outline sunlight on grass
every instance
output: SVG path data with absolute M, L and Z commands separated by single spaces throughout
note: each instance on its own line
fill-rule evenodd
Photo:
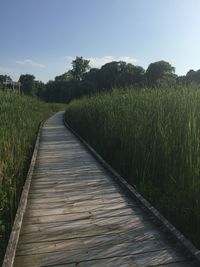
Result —
M 84 138 L 130 183 L 136 185 L 137 190 L 145 197 L 169 219 L 173 224 L 196 244 L 200 247 L 200 177 L 199 173 L 200 167 L 200 88 L 167 88 L 152 90 L 147 89 L 139 90 L 130 89 L 128 90 L 115 90 L 110 93 L 102 94 L 86 98 L 72 102 L 67 108 L 66 117 L 67 122 Z
M 54 104 L 47 104 L 30 97 L 20 96 L 14 93 L 8 93 L 0 92 L 0 264 L 2 259 L 7 243 L 18 204 L 24 181 L 30 160 L 33 147 L 35 141 L 39 123 L 51 113 L 60 109 L 64 109 L 64 105 Z

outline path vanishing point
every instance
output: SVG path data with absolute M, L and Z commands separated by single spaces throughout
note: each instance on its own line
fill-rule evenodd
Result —
M 150 266 L 183 267 L 199 266 L 173 238 L 164 231 L 162 225 L 159 224 L 122 188 L 104 167 L 73 134 L 63 123 L 63 111 L 54 115 L 45 122 L 41 129 L 37 156 L 27 197 L 27 202 L 13 259 L 13 267 L 60 266 L 95 266 L 104 267 L 111 266 L 115 267 L 122 266 L 143 267 Z M 2 266 L 7 266 L 9 260 Z

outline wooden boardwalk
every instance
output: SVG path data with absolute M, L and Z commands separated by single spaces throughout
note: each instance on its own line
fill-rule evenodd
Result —
M 14 263 L 15 267 L 54 266 L 97 266 L 102 267 L 115 266 L 147 266 L 186 267 L 196 266 L 185 254 L 174 241 L 168 239 L 166 235 L 148 217 L 132 198 L 128 196 L 114 181 L 111 176 L 95 159 L 70 131 L 65 128 L 62 121 L 62 113 L 58 113 L 47 120 L 42 129 L 38 154 L 29 193 L 27 206 L 23 221 Z

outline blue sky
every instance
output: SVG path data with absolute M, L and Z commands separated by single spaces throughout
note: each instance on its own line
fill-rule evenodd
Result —
M 160 60 L 166 60 L 176 67 L 176 73 L 180 75 L 185 74 L 189 69 L 200 70 L 200 0 L 97 0 L 0 0 L 0 74 L 9 74 L 14 80 L 18 79 L 20 74 L 30 73 L 36 76 L 36 78 L 45 82 L 66 71 L 71 67 L 70 63 L 75 56 L 82 56 L 91 60 L 91 66 L 98 67 L 107 62 L 114 60 L 123 60 L 147 68 L 150 63 Z

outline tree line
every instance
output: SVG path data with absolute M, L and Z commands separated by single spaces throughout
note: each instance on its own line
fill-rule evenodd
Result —
M 47 102 L 62 102 L 67 103 L 76 98 L 86 95 L 104 91 L 108 91 L 115 87 L 124 87 L 133 86 L 137 88 L 144 87 L 149 87 L 153 88 L 162 85 L 171 85 L 180 84 L 189 85 L 192 83 L 200 84 L 200 70 L 195 71 L 193 70 L 188 71 L 186 75 L 182 76 L 177 76 L 175 73 L 175 68 L 168 62 L 162 60 L 150 64 L 146 71 L 143 67 L 134 65 L 123 61 L 115 61 L 105 64 L 100 68 L 91 68 L 89 64 L 90 61 L 81 57 L 76 57 L 72 62 L 72 68 L 68 71 L 60 75 L 55 77 L 55 79 L 44 84 L 43 82 L 35 80 L 35 76 L 28 74 L 24 74 L 20 76 L 19 80 L 21 83 L 21 90 L 24 94 L 29 95 L 36 96 Z M 11 78 L 6 75 L 0 75 L 0 89 L 4 80 Z

